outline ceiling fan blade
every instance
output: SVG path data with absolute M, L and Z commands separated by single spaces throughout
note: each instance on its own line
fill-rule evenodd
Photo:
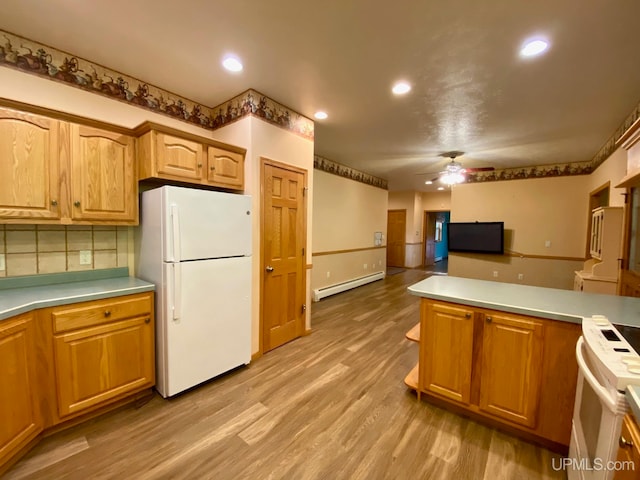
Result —
M 477 167 L 475 168 L 466 168 L 464 169 L 466 173 L 473 172 L 492 171 L 496 170 L 495 169 L 494 167 Z

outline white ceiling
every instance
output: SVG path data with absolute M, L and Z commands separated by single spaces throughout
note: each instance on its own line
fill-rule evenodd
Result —
M 402 0 L 392 1 L 338 0 L 311 1 L 291 0 L 120 0 L 98 1 L 64 0 L 3 0 L 0 29 L 44 43 L 212 107 L 252 88 L 311 118 L 317 109 L 327 110 L 330 119 L 315 122 L 315 151 L 319 155 L 389 180 L 390 190 L 426 189 L 419 172 L 439 172 L 447 161 L 437 155 L 453 149 L 467 152 L 460 160 L 467 167 L 492 166 L 498 168 L 589 161 L 640 101 L 639 0 L 541 0 L 534 2 L 507 0 Z M 542 33 L 552 41 L 547 55 L 524 61 L 517 52 L 525 38 Z M 245 68 L 240 74 L 228 74 L 220 65 L 221 57 L 231 51 L 242 58 Z M 411 82 L 413 91 L 400 99 L 390 93 L 391 84 L 400 78 Z

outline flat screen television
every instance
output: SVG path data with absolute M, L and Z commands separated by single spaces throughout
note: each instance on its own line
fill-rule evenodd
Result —
M 457 223 L 449 223 L 447 230 L 447 242 L 448 250 L 452 252 L 504 254 L 504 222 L 459 222 Z

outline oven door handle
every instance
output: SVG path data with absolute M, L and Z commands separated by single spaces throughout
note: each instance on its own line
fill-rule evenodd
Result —
M 615 400 L 611 398 L 611 394 L 600 384 L 591 371 L 586 363 L 583 352 L 584 341 L 582 336 L 577 340 L 576 349 L 576 357 L 579 368 L 584 377 L 597 395 L 609 410 L 616 412 L 617 409 Z

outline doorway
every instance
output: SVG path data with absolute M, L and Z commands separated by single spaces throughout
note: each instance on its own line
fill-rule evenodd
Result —
M 435 273 L 444 274 L 448 273 L 447 227 L 450 220 L 450 211 L 425 211 L 423 222 L 423 246 L 424 244 L 422 263 L 423 267 Z
M 262 281 L 261 286 L 261 352 L 266 352 L 303 335 L 305 327 L 306 259 L 305 255 L 306 235 L 306 199 L 307 171 L 263 158 L 261 158 L 262 211 L 261 260 Z
M 387 229 L 387 267 L 396 267 L 405 268 L 406 231 L 406 209 L 399 209 L 397 210 L 388 210 Z

